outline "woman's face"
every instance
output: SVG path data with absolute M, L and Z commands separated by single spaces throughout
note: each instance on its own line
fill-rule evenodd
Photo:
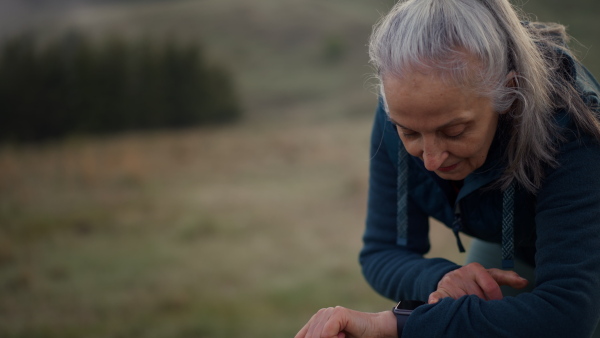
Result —
M 443 179 L 454 180 L 461 180 L 484 164 L 497 127 L 499 114 L 494 111 L 491 99 L 479 96 L 467 89 L 446 84 L 437 76 L 415 72 L 399 80 L 393 77 L 385 77 L 383 81 L 385 95 L 391 120 L 396 126 L 399 135 L 408 153 L 422 160 L 427 170 L 433 171 Z

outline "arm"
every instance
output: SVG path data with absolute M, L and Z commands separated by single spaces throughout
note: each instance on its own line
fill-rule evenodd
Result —
M 597 142 L 589 140 L 584 144 L 573 137 L 571 141 L 563 146 L 558 157 L 560 167 L 548 172 L 544 185 L 538 192 L 536 219 L 537 242 L 536 267 L 536 289 L 532 292 L 495 301 L 486 301 L 474 295 L 462 297 L 456 300 L 445 298 L 434 305 L 422 306 L 411 315 L 404 330 L 406 337 L 438 337 L 443 335 L 454 337 L 506 336 L 515 337 L 589 337 L 595 328 L 600 310 L 600 201 L 600 177 L 594 168 L 600 168 L 600 147 Z
M 375 290 L 387 297 L 394 300 L 405 299 L 418 299 L 426 301 L 430 293 L 434 291 L 439 280 L 448 272 L 458 268 L 458 265 L 443 259 L 424 259 L 422 255 L 429 250 L 428 231 L 428 217 L 412 200 L 409 194 L 408 208 L 409 227 L 408 232 L 409 239 L 408 246 L 397 246 L 396 241 L 396 219 L 397 201 L 396 188 L 397 170 L 389 155 L 389 150 L 384 139 L 384 133 L 388 136 L 392 134 L 397 136 L 395 130 L 388 121 L 380 102 L 375 119 L 372 135 L 368 211 L 365 234 L 363 238 L 364 246 L 360 255 L 360 261 L 365 277 Z
M 390 311 L 386 311 L 378 313 L 365 313 L 344 308 L 339 306 L 334 308 L 326 308 L 319 310 L 297 334 L 294 338 L 340 338 L 367 337 L 394 338 L 398 336 L 397 331 L 395 315 Z

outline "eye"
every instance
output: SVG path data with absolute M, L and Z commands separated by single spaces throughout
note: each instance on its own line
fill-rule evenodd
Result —
M 445 133 L 444 132 L 444 137 L 448 138 L 449 139 L 457 139 L 461 138 L 462 134 L 463 136 L 462 131 L 461 133 L 454 135 L 449 135 Z
M 463 134 L 465 130 L 465 126 L 452 126 L 442 131 L 443 136 L 450 139 L 456 139 L 460 138 Z
M 396 126 L 397 132 L 398 130 L 399 135 L 405 138 L 414 138 L 418 136 L 419 134 L 409 129 L 404 128 L 399 126 Z

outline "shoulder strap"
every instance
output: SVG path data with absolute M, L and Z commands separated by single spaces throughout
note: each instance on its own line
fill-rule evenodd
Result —
M 407 246 L 408 230 L 408 169 L 408 158 L 407 153 L 401 141 L 398 140 L 397 163 L 397 217 L 396 221 L 397 229 L 397 244 L 403 246 Z
M 396 220 L 397 234 L 396 243 L 401 246 L 407 246 L 408 232 L 408 155 L 400 139 L 394 129 L 390 127 L 390 123 L 382 113 L 381 120 L 383 141 L 387 150 L 391 163 L 395 164 L 397 171 L 397 213 Z
M 507 189 L 503 193 L 502 230 L 502 269 L 510 269 L 514 268 L 514 204 L 515 182 L 513 181 Z

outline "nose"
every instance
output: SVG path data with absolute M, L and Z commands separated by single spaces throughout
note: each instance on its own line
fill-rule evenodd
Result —
M 434 138 L 424 138 L 423 141 L 422 155 L 422 159 L 427 170 L 432 171 L 436 170 L 441 167 L 444 162 L 448 157 L 449 153 L 445 151 L 437 138 L 433 137 Z

